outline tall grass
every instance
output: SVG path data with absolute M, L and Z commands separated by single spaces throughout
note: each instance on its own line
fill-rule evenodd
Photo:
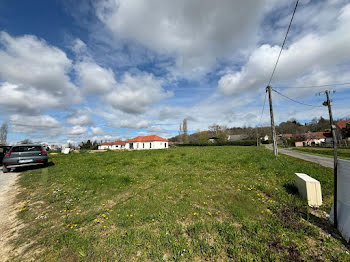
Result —
M 271 152 L 261 147 L 244 147 L 222 146 L 218 147 L 187 147 L 159 150 L 89 153 L 51 156 L 53 165 L 46 169 L 30 170 L 21 174 L 19 181 L 22 193 L 17 198 L 24 204 L 19 216 L 24 225 L 14 245 L 19 246 L 30 243 L 28 249 L 16 259 L 34 259 L 44 261 L 69 261 L 188 260 L 242 260 L 247 261 L 328 260 L 349 261 L 350 257 L 346 246 L 319 226 L 328 223 L 311 216 L 304 200 L 297 196 L 293 184 L 295 172 L 304 172 L 321 181 L 324 203 L 322 209 L 328 212 L 332 202 L 332 170 L 311 163 L 284 156 L 276 159 Z
M 307 153 L 330 157 L 333 157 L 333 148 L 321 148 L 311 147 L 308 147 L 304 148 L 293 148 L 293 150 L 302 152 Z M 345 159 L 349 159 L 350 161 L 350 149 L 339 149 L 338 147 L 337 153 L 339 158 Z

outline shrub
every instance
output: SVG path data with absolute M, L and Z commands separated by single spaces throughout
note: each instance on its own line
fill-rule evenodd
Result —
M 271 144 L 272 143 L 272 139 L 271 141 L 270 139 L 265 141 L 263 140 L 260 142 L 263 144 Z
M 195 143 L 183 144 L 179 144 L 176 146 L 256 146 L 256 140 L 240 140 L 238 141 L 233 141 L 221 142 L 207 143 L 203 144 Z

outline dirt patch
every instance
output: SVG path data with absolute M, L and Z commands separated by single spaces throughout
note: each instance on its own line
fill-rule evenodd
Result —
M 16 185 L 17 173 L 5 173 L 0 172 L 0 228 L 0 256 L 3 261 L 7 261 L 13 253 L 13 249 L 9 243 L 16 235 L 21 226 L 16 219 L 16 215 L 19 207 L 19 205 L 15 204 L 15 198 L 18 191 L 18 187 Z

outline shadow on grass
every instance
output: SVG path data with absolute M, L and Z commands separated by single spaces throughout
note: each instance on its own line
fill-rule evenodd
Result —
M 39 164 L 31 166 L 26 166 L 14 168 L 14 171 L 17 172 L 22 172 L 30 170 L 42 169 L 48 167 L 56 165 L 53 163 L 55 162 L 50 161 L 46 166 L 42 164 Z
M 325 231 L 325 232 L 329 234 L 333 237 L 337 239 L 342 242 L 342 243 L 346 248 L 350 250 L 350 242 L 347 242 L 341 235 L 339 231 L 335 228 L 333 226 L 327 217 L 322 217 L 309 213 L 309 222 Z
M 288 194 L 297 195 L 298 195 L 298 188 L 292 183 L 285 183 L 283 186 Z

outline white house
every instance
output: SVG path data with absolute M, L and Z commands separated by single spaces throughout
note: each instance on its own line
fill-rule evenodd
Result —
M 123 141 L 118 140 L 118 141 L 111 142 L 107 142 L 101 143 L 102 144 L 98 146 L 99 151 L 100 150 L 104 150 L 106 149 L 115 150 L 124 149 L 126 143 Z
M 139 136 L 131 139 L 127 141 L 126 142 L 125 148 L 128 149 L 142 150 L 143 149 L 167 149 L 168 147 L 168 140 L 164 138 L 160 137 L 156 135 L 151 135 L 149 136 Z

